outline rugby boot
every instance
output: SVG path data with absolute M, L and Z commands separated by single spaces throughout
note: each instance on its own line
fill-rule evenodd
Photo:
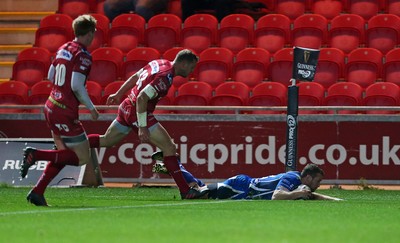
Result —
M 48 205 L 44 197 L 44 195 L 41 195 L 36 193 L 32 190 L 28 193 L 27 197 L 27 201 L 37 206 L 48 206 Z
M 206 199 L 209 191 L 210 190 L 206 187 L 199 189 L 195 187 L 190 187 L 190 190 L 186 193 L 181 193 L 181 198 L 184 199 Z
M 158 152 L 154 152 L 151 156 L 152 160 L 159 161 L 163 161 L 163 152 L 161 151 L 156 151 Z
M 27 147 L 22 151 L 24 151 L 23 156 L 23 160 L 21 165 L 20 172 L 22 178 L 25 178 L 28 172 L 29 168 L 35 164 L 36 160 L 34 154 L 37 149 L 32 147 Z
M 169 174 L 169 173 L 163 162 L 157 162 L 153 165 L 152 170 L 152 172 L 155 173 L 165 174 Z

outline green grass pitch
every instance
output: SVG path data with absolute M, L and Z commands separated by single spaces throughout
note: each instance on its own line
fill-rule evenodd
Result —
M 46 192 L 46 198 L 51 207 L 37 207 L 27 203 L 25 197 L 30 188 L 18 188 L 4 186 L 0 188 L 0 242 L 127 242 L 265 242 L 375 242 L 400 242 L 400 191 L 378 190 L 374 189 L 364 190 L 343 190 L 337 189 L 321 190 L 317 192 L 346 199 L 340 202 L 324 201 L 292 201 L 208 200 L 180 200 L 178 190 L 170 187 L 106 188 L 49 188 Z

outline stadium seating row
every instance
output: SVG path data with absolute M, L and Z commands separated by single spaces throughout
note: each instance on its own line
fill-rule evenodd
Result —
M 290 80 L 293 60 L 293 48 L 284 48 L 272 54 L 262 48 L 246 48 L 235 54 L 228 49 L 215 47 L 207 49 L 200 53 L 200 60 L 193 73 L 189 78 L 174 77 L 174 86 L 178 87 L 190 80 L 200 80 L 209 84 L 214 88 L 224 82 L 233 80 L 247 85 L 251 88 L 264 81 L 278 82 L 287 85 Z M 372 48 L 356 48 L 347 55 L 338 48 L 321 48 L 317 70 L 314 81 L 321 84 L 326 88 L 339 81 L 346 81 L 359 84 L 364 88 L 378 81 L 392 82 L 400 86 L 400 48 L 393 49 L 384 55 L 379 50 Z M 93 62 L 89 80 L 98 82 L 103 88 L 115 81 L 127 79 L 151 60 L 162 58 L 172 61 L 181 47 L 170 48 L 162 56 L 155 48 L 145 47 L 134 48 L 125 56 L 119 49 L 110 47 L 102 47 L 92 52 Z M 13 67 L 13 73 L 12 80 L 24 81 L 29 87 L 46 78 L 52 54 L 44 48 L 32 47 L 19 52 L 18 58 Z
M 352 50 L 359 47 L 369 47 L 378 49 L 384 54 L 400 44 L 400 17 L 392 14 L 379 14 L 374 16 L 366 22 L 361 16 L 354 14 L 339 15 L 329 21 L 321 15 L 315 14 L 304 14 L 291 21 L 287 16 L 279 14 L 271 14 L 263 16 L 256 23 L 251 16 L 243 14 L 233 14 L 226 16 L 219 24 L 215 17 L 209 14 L 195 14 L 186 19 L 184 23 L 174 14 L 162 14 L 154 16 L 146 23 L 141 16 L 134 14 L 122 14 L 115 18 L 111 24 L 106 16 L 99 14 L 93 16 L 98 20 L 97 29 L 93 43 L 89 47 L 89 52 L 104 46 L 115 47 L 126 53 L 139 46 L 151 47 L 157 49 L 161 54 L 173 47 L 180 46 L 191 49 L 198 53 L 210 47 L 222 47 L 230 49 L 235 54 L 247 47 L 258 47 L 263 48 L 272 53 L 289 46 L 300 46 L 309 48 L 332 47 L 340 49 L 347 54 Z M 47 48 L 53 55 L 60 45 L 71 39 L 73 35 L 71 26 L 72 18 L 64 14 L 53 14 L 42 19 L 39 28 L 36 32 L 35 46 Z
M 265 82 L 257 85 L 252 89 L 243 83 L 233 82 L 228 82 L 218 85 L 215 89 L 207 83 L 203 82 L 187 82 L 178 88 L 172 87 L 168 95 L 161 100 L 159 105 L 196 106 L 287 106 L 287 86 L 277 82 Z M 379 82 L 369 85 L 365 90 L 359 85 L 355 83 L 343 82 L 336 83 L 326 89 L 321 85 L 315 82 L 302 82 L 298 84 L 299 88 L 299 106 L 357 106 L 361 105 L 372 106 L 396 106 L 400 105 L 400 87 L 396 84 L 384 82 Z M 0 84 L 0 104 L 4 105 L 11 104 L 25 105 L 29 104 L 33 105 L 44 104 L 50 92 L 52 85 L 49 81 L 42 81 L 34 85 L 31 89 L 25 84 L 19 81 L 11 81 Z M 97 105 L 105 104 L 108 96 L 117 91 L 124 81 L 114 82 L 108 85 L 102 94 L 102 87 L 95 82 L 88 81 L 87 86 L 88 92 L 93 102 Z M 208 113 L 219 114 L 231 114 L 235 111 L 180 110 L 172 111 L 173 113 L 197 114 L 204 114 Z M 261 110 L 254 110 L 246 113 L 259 114 L 280 114 L 285 111 Z M 390 114 L 394 113 L 393 111 L 375 110 L 368 110 L 366 114 Z M 1 109 L 0 113 L 24 112 L 24 109 Z M 299 114 L 317 114 L 322 112 L 315 110 L 301 110 Z M 359 113 L 359 111 L 349 110 L 343 110 L 338 113 L 345 114 Z M 161 110 L 156 113 L 168 113 L 171 111 L 166 110 Z M 40 110 L 30 110 L 30 112 L 36 113 Z
M 320 14 L 329 19 L 330 19 L 342 13 L 347 13 L 358 14 L 367 20 L 379 13 L 387 13 L 400 15 L 400 5 L 399 1 L 393 0 L 312 0 L 246 0 L 249 2 L 262 2 L 267 8 L 262 10 L 267 14 L 276 13 L 285 15 L 291 19 L 294 19 L 306 13 L 311 13 Z M 58 0 L 59 6 L 58 12 L 61 13 L 67 14 L 73 18 L 81 14 L 88 13 L 97 13 L 104 14 L 103 7 L 104 0 Z M 181 17 L 180 0 L 170 0 L 167 12 Z

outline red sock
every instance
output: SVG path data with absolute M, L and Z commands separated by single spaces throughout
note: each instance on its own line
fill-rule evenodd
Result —
M 79 159 L 75 153 L 74 151 L 68 149 L 66 150 L 37 150 L 34 155 L 36 159 L 36 160 L 40 160 L 51 161 L 59 165 L 66 165 L 79 166 Z
M 185 179 L 184 178 L 179 166 L 179 164 L 176 156 L 167 156 L 165 157 L 164 158 L 164 163 L 169 173 L 173 178 L 179 189 L 181 193 L 187 193 L 189 190 L 190 189 Z
M 66 165 L 58 165 L 53 162 L 49 162 L 34 188 L 33 189 L 34 192 L 38 194 L 44 194 L 45 191 L 48 185 L 58 174 L 65 166 Z
M 90 146 L 90 148 L 99 148 L 100 146 L 100 135 L 98 134 L 89 134 L 88 137 L 89 142 Z

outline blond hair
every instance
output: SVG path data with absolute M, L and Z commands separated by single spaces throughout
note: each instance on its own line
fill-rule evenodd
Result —
M 93 16 L 85 14 L 86 15 L 81 15 L 74 19 L 72 26 L 74 33 L 76 37 L 81 36 L 83 36 L 90 32 L 94 32 L 96 29 L 96 25 L 97 21 Z

